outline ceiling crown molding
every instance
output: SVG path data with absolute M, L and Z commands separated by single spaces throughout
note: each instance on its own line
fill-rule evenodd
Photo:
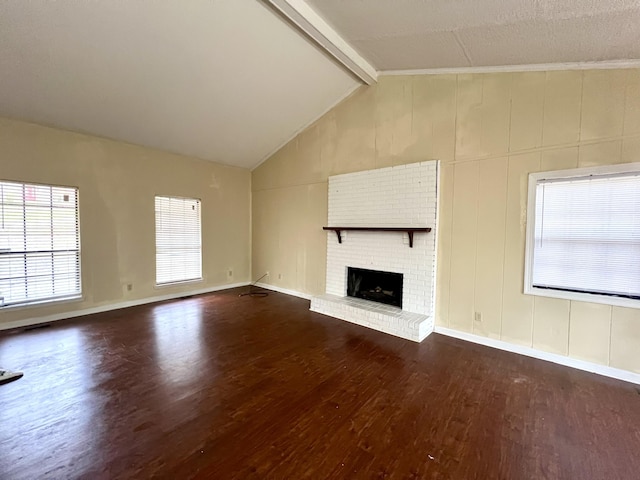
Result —
M 629 60 L 619 60 L 603 61 L 536 64 L 493 66 L 484 66 L 449 68 L 417 69 L 403 70 L 383 70 L 379 72 L 379 76 L 429 75 L 456 74 L 502 73 L 569 70 L 623 69 L 636 68 L 640 68 L 640 59 L 633 59 Z
M 262 0 L 270 5 L 300 29 L 305 34 L 327 52 L 335 58 L 364 83 L 370 85 L 377 82 L 378 71 L 366 60 L 345 40 L 317 13 L 303 0 Z

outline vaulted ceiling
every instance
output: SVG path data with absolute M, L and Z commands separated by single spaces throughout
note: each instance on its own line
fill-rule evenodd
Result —
M 627 60 L 640 64 L 640 0 L 240 0 L 94 0 L 3 0 L 0 4 L 0 115 L 106 137 L 251 169 L 360 84 L 356 76 L 371 84 L 379 71 L 436 69 Z M 311 35 L 304 21 L 317 16 L 310 24 L 321 27 Z
M 379 70 L 425 69 L 581 62 L 628 59 L 640 59 L 640 0 L 370 0 L 308 0 L 312 7 L 326 20 L 357 50 Z
M 354 78 L 303 37 L 264 4 L 256 0 L 106 0 L 90 1 L 68 0 L 3 0 L 0 4 L 0 115 L 71 130 L 88 133 L 243 167 L 254 166 L 359 84 Z

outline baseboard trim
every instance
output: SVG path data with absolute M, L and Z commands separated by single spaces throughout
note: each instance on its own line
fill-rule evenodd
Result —
M 311 300 L 312 295 L 293 290 L 291 290 L 269 284 L 261 283 L 256 283 L 255 286 L 265 289 L 270 290 L 289 295 L 294 296 L 308 300 Z
M 124 302 L 115 303 L 79 310 L 54 314 L 45 316 L 33 317 L 12 322 L 0 323 L 0 331 L 31 326 L 88 315 L 99 313 L 152 303 L 180 298 L 195 295 L 210 293 L 249 285 L 249 281 L 240 283 L 228 284 L 201 289 L 158 296 L 150 297 Z
M 436 326 L 434 331 L 439 334 L 506 351 L 511 352 L 581 370 L 625 381 L 636 384 L 640 384 L 640 374 L 624 370 L 580 360 L 531 348 L 481 336 L 455 330 L 440 326 Z

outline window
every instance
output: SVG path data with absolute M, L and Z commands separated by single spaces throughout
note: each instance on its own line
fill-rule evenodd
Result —
M 200 280 L 202 276 L 201 257 L 201 224 L 200 201 L 196 199 L 156 196 L 155 201 L 156 233 L 156 281 L 157 285 L 194 280 Z
M 529 195 L 525 281 L 525 293 L 640 308 L 640 163 L 530 174 L 529 179 Z
M 19 305 L 78 297 L 81 295 L 79 226 L 78 221 L 78 189 L 70 187 L 39 185 L 0 181 L 0 306 Z

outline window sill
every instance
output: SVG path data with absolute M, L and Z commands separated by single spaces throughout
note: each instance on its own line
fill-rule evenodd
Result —
M 204 281 L 204 278 L 196 278 L 198 279 L 194 279 L 172 282 L 157 284 L 155 284 L 154 288 L 157 289 L 164 289 L 170 287 L 200 283 Z
M 529 295 L 553 298 L 591 303 L 603 304 L 613 306 L 640 309 L 640 300 L 602 295 L 576 292 L 571 292 L 559 290 L 543 289 L 527 286 L 525 286 L 524 293 Z

